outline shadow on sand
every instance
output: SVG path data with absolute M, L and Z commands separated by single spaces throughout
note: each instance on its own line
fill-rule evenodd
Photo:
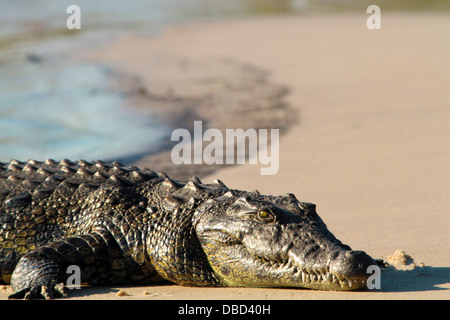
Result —
M 386 269 L 381 272 L 381 287 L 380 292 L 402 292 L 421 291 L 444 290 L 450 290 L 450 267 L 431 267 L 427 266 L 425 267 L 419 267 L 412 270 L 397 270 L 391 267 Z

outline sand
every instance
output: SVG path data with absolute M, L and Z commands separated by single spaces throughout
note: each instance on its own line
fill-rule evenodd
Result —
M 279 147 L 280 171 L 274 176 L 260 176 L 260 165 L 243 165 L 224 168 L 204 177 L 204 183 L 219 178 L 232 188 L 251 190 L 256 189 L 265 194 L 293 193 L 303 201 L 316 203 L 318 212 L 329 228 L 340 240 L 377 258 L 386 259 L 400 249 L 415 260 L 417 267 L 400 270 L 390 267 L 381 273 L 381 289 L 358 292 L 330 292 L 306 290 L 233 288 L 189 288 L 176 286 L 89 288 L 72 293 L 74 299 L 328 299 L 450 299 L 449 199 L 450 189 L 450 44 L 449 16 L 444 14 L 382 14 L 382 30 L 368 30 L 365 23 L 367 14 L 355 14 L 304 15 L 284 17 L 270 17 L 196 24 L 174 27 L 155 38 L 131 35 L 85 57 L 115 64 L 123 70 L 140 77 L 144 92 L 192 99 L 212 90 L 210 80 L 194 75 L 195 85 L 189 87 L 190 73 L 164 72 L 164 68 L 155 69 L 155 62 L 180 61 L 185 65 L 200 66 L 202 61 L 215 64 L 208 72 L 226 77 L 228 65 L 251 66 L 264 71 L 265 81 L 289 89 L 277 97 L 295 111 L 298 118 L 281 137 Z M 270 110 L 257 110 L 256 114 L 265 114 L 266 120 L 271 118 Z M 245 79 L 241 73 L 229 79 Z M 127 294 L 115 295 L 122 289 Z

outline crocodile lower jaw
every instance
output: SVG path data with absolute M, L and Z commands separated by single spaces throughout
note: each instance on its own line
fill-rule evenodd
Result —
M 283 274 L 283 276 L 278 278 L 276 277 L 272 278 L 270 285 L 264 281 L 258 284 L 253 283 L 253 287 L 273 287 L 273 281 L 278 282 L 277 287 L 292 287 L 310 289 L 325 290 L 340 291 L 361 290 L 366 288 L 367 277 L 349 279 L 344 276 L 330 272 L 330 267 L 327 266 L 318 268 L 310 267 L 300 267 L 294 264 L 291 260 L 282 262 L 270 261 L 259 258 L 261 262 L 260 266 L 265 270 L 270 269 L 279 274 Z

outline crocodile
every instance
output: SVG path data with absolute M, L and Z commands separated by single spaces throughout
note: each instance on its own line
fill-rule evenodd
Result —
M 67 295 L 68 266 L 78 266 L 82 284 L 93 285 L 171 283 L 186 286 L 290 287 L 326 290 L 360 290 L 366 288 L 367 268 L 377 263 L 363 251 L 353 250 L 334 236 L 316 212 L 316 205 L 300 201 L 292 193 L 280 196 L 261 195 L 257 190 L 250 192 L 229 188 L 219 180 L 203 184 L 197 177 L 187 180 L 174 180 L 165 173 L 123 165 L 117 162 L 56 160 L 0 162 L 0 282 L 11 285 L 13 292 L 9 298 L 53 298 Z

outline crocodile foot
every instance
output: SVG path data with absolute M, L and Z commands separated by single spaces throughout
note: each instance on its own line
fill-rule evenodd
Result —
M 66 295 L 64 288 L 64 283 L 59 283 L 48 286 L 46 285 L 41 285 L 41 284 L 26 288 L 19 291 L 9 296 L 8 299 L 27 299 L 25 300 L 34 299 L 44 299 L 48 300 L 57 297 L 65 297 Z

